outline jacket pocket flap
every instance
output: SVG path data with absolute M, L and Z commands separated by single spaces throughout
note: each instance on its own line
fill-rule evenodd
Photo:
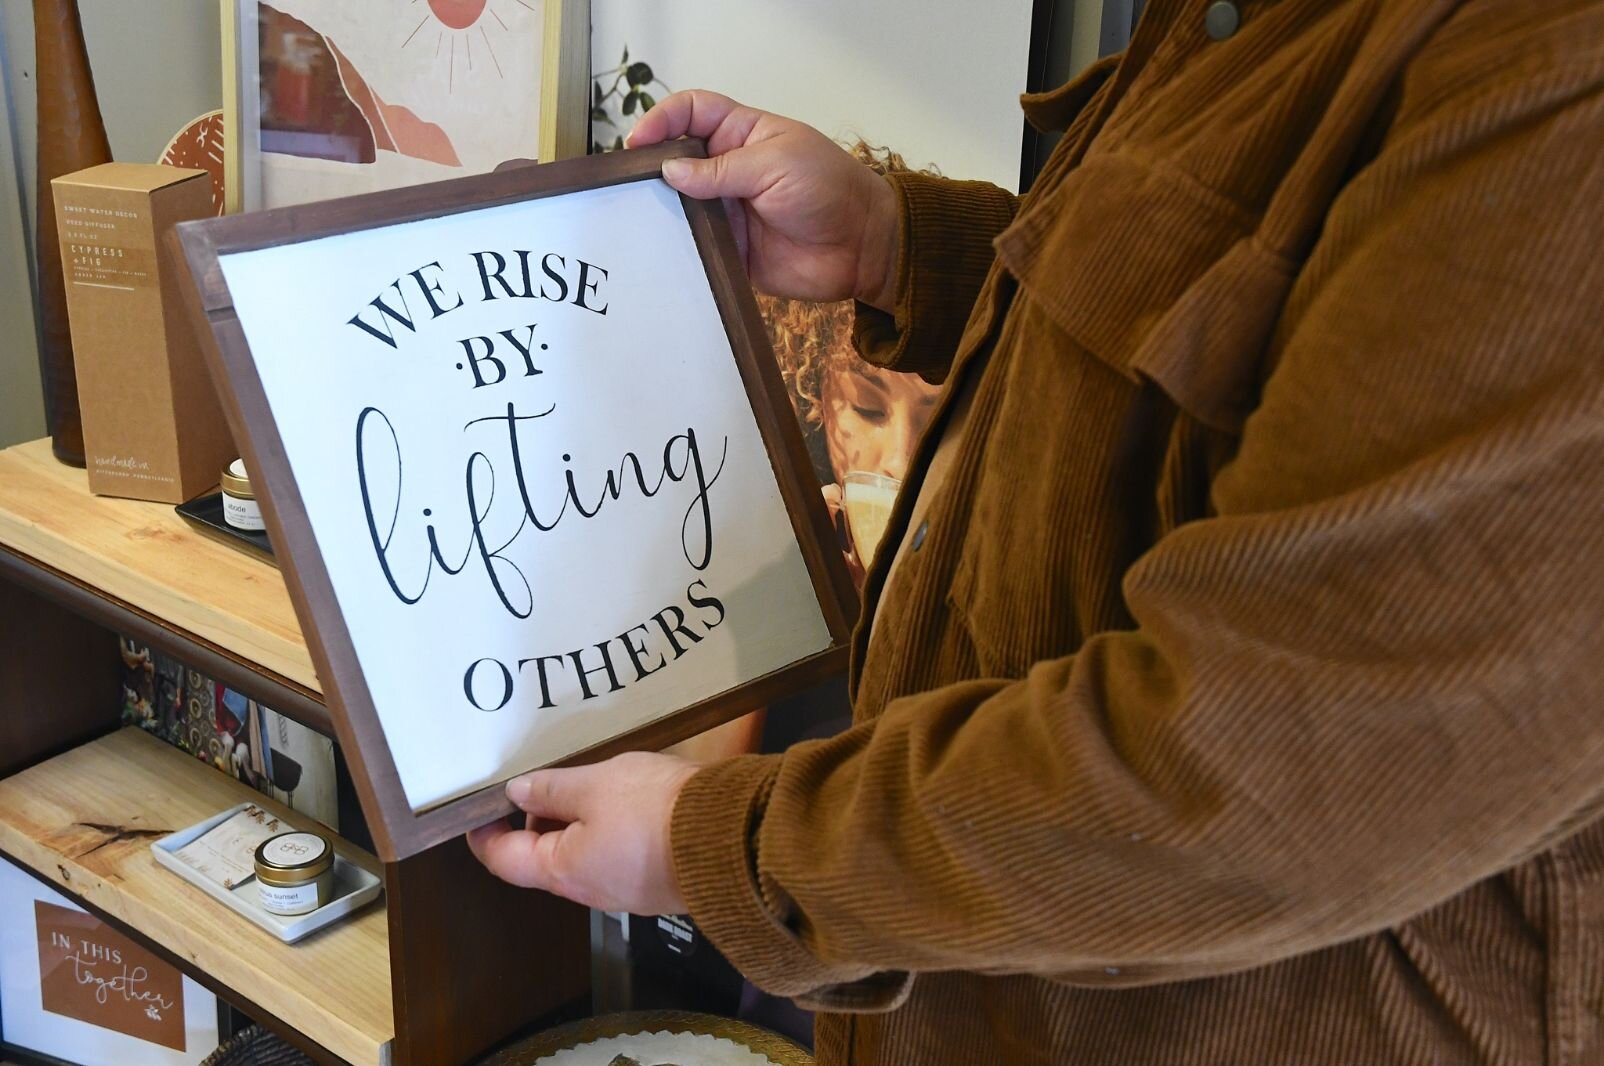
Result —
M 1208 427 L 1239 436 L 1248 414 L 1257 404 L 1269 343 L 1294 274 L 1290 265 L 1250 237 L 1241 239 L 1169 308 L 1143 339 L 1131 359 L 1131 368 L 1158 384 L 1178 406 Z
M 1255 216 L 1179 172 L 1122 155 L 1093 153 L 1045 200 L 1030 206 L 997 240 L 998 256 L 1026 293 L 1079 346 L 1133 380 L 1152 379 L 1181 407 L 1208 425 L 1236 433 L 1251 402 L 1273 317 L 1291 280 L 1290 266 L 1252 240 Z

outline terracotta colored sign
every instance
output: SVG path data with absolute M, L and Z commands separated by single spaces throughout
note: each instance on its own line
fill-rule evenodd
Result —
M 36 932 L 39 953 L 42 1003 L 44 1010 L 184 1052 L 186 1043 L 181 973 L 91 915 L 35 899 Z

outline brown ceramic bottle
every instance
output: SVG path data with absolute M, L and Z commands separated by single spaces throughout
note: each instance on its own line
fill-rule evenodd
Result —
M 98 105 L 76 0 L 34 0 L 38 137 L 36 256 L 41 325 L 41 368 L 45 392 L 47 421 L 55 456 L 65 464 L 85 465 L 83 437 L 51 182 L 52 178 L 112 160 L 109 145 Z

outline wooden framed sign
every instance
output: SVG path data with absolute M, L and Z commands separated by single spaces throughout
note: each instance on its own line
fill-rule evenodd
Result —
M 703 152 L 697 141 L 654 147 L 341 200 L 181 224 L 175 235 L 191 274 L 188 294 L 349 762 L 381 855 L 400 859 L 510 811 L 501 784 L 538 766 L 673 742 L 841 668 L 856 604 L 721 206 L 682 198 L 659 179 L 664 159 Z

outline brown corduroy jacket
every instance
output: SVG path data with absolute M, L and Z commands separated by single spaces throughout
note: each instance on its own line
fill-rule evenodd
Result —
M 973 183 L 900 175 L 905 257 L 895 317 L 862 312 L 858 340 L 870 358 L 941 379 L 972 397 L 961 440 L 889 585 L 883 556 L 871 572 L 852 676 L 857 724 L 843 736 L 705 768 L 689 782 L 673 816 L 674 859 L 695 920 L 758 985 L 820 1007 L 818 1054 L 824 1066 L 965 1064 L 1571 1066 L 1604 1062 L 1604 56 L 1604 4 L 1594 0 L 1246 0 L 1235 36 L 1210 40 L 1202 0 L 1152 0 L 1131 49 L 1062 90 L 1026 102 L 1033 121 L 1069 131 L 1025 200 Z M 938 415 L 886 538 L 902 543 L 924 464 L 947 427 Z

